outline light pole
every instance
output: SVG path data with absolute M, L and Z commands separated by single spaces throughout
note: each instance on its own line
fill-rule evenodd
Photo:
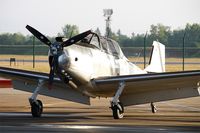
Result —
M 144 68 L 146 68 L 146 43 L 147 31 L 146 32 L 144 39 Z
M 113 10 L 111 9 L 105 9 L 103 10 L 104 14 L 104 17 L 106 17 L 106 32 L 105 36 L 108 37 L 110 37 L 110 33 L 111 29 L 110 27 L 111 15 L 113 14 Z
M 185 40 L 186 32 L 185 30 L 183 38 L 183 42 L 182 55 L 183 58 L 182 67 L 183 72 L 185 69 L 185 65 L 184 67 L 185 63 Z
M 35 37 L 33 35 L 33 68 L 35 68 Z

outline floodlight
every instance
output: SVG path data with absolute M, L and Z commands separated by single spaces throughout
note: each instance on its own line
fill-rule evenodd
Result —
M 111 9 L 104 9 L 103 12 L 104 12 L 104 16 L 107 17 L 111 16 L 113 14 L 113 10 Z

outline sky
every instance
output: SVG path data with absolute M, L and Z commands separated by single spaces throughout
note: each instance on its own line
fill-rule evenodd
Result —
M 181 28 L 185 27 L 186 23 L 200 23 L 200 0 L 0 0 L 0 34 L 3 33 L 12 32 L 10 33 L 20 32 L 24 34 L 31 34 L 24 28 L 28 24 L 34 27 L 44 34 L 51 36 L 55 36 L 62 31 L 62 27 L 67 24 L 74 24 L 78 26 L 80 32 L 90 29 L 95 30 L 98 26 L 102 34 L 106 33 L 105 32 L 105 18 L 103 15 L 103 9 L 113 9 L 113 14 L 111 18 L 111 28 L 115 33 L 119 28 L 122 34 L 125 34 L 129 36 L 134 32 L 136 34 L 142 34 L 149 30 L 151 25 L 161 23 L 164 25 L 169 26 L 173 29 Z

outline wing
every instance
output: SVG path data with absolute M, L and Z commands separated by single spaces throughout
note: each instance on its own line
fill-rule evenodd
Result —
M 118 88 L 118 86 L 120 82 L 125 82 L 125 87 L 120 97 L 120 101 L 126 106 L 139 104 L 169 100 L 176 99 L 191 97 L 199 96 L 200 76 L 200 71 L 186 71 L 182 72 L 176 72 L 156 73 L 152 74 L 130 75 L 124 76 L 108 77 L 98 78 L 93 80 L 93 83 L 96 87 L 95 91 L 92 92 L 98 95 L 106 97 L 113 97 L 116 92 Z
M 84 96 L 83 94 L 67 85 L 68 84 L 64 84 L 59 78 L 55 78 L 54 81 L 52 88 L 52 89 L 49 90 L 48 87 L 48 83 L 49 75 L 45 73 L 36 72 L 23 70 L 14 69 L 10 68 L 0 67 L 0 77 L 11 79 L 12 79 L 12 84 L 14 89 L 30 92 L 33 92 L 37 86 L 39 80 L 44 80 L 45 82 L 45 83 L 42 87 L 41 91 L 38 93 L 44 95 L 61 99 L 67 100 L 84 104 L 90 104 L 90 100 L 88 96 Z

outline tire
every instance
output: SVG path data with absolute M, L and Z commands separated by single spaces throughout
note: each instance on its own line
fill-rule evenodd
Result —
M 114 105 L 112 108 L 113 114 L 113 118 L 115 119 L 119 119 L 123 118 L 124 114 L 124 108 L 122 104 L 122 103 L 119 102 L 118 105 Z M 123 109 L 122 110 L 121 112 L 118 106 L 119 106 Z
M 41 117 L 41 115 L 43 111 L 43 105 L 41 101 L 40 100 L 36 100 L 38 101 L 32 103 L 31 106 L 31 112 L 33 117 Z
M 155 107 L 152 107 L 152 113 L 156 113 L 157 111 Z
M 37 100 L 38 103 L 40 107 L 40 111 L 42 115 L 43 112 L 43 105 L 41 100 Z
M 157 111 L 157 110 L 154 104 L 152 102 L 151 104 L 151 109 L 152 113 L 156 113 Z

